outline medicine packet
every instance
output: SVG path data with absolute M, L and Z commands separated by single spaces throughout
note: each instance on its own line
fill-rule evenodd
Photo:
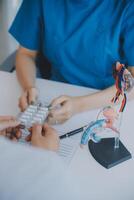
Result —
M 26 142 L 25 139 L 30 133 L 29 130 L 33 125 L 37 123 L 43 125 L 47 118 L 49 111 L 49 106 L 44 105 L 46 104 L 39 103 L 35 103 L 37 104 L 29 105 L 28 107 L 25 111 L 20 113 L 17 117 L 18 121 L 19 121 L 22 128 L 21 130 L 22 134 L 21 138 L 20 138 L 19 142 L 24 143 Z
M 23 125 L 26 129 L 27 127 L 27 129 L 32 127 L 33 125 L 33 124 L 37 123 L 42 125 L 42 123 L 43 125 L 48 115 L 49 111 L 49 107 L 44 105 L 40 103 L 37 103 L 33 105 L 29 105 L 27 109 L 25 111 L 20 113 L 17 118 L 21 125 Z

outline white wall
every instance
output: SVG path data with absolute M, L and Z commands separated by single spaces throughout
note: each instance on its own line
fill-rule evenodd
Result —
M 17 44 L 13 38 L 9 35 L 8 30 L 11 24 L 22 1 L 23 0 L 0 0 L 0 63 L 2 63 L 6 58 L 8 56 L 16 49 L 17 45 Z

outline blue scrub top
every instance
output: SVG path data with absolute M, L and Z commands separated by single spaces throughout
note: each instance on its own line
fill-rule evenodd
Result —
M 56 0 L 24 0 L 16 17 L 10 29 L 10 32 L 22 46 L 31 50 L 35 50 L 39 51 L 41 47 L 44 54 L 48 59 L 52 65 L 52 79 L 58 81 L 62 81 L 78 85 L 101 89 L 106 88 L 114 84 L 114 80 L 112 76 L 112 66 L 117 60 L 130 66 L 134 66 L 134 0 Z

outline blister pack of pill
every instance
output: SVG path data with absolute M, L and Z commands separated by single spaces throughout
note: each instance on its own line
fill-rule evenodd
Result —
M 26 143 L 25 138 L 30 134 L 29 129 L 30 128 L 34 125 L 33 124 L 37 123 L 43 125 L 47 118 L 49 111 L 49 107 L 40 103 L 37 103 L 33 105 L 29 105 L 27 109 L 23 112 L 20 113 L 17 118 L 20 123 L 21 126 L 22 124 L 22 128 L 23 127 L 21 131 L 22 133 L 22 135 L 19 141 L 19 142 L 24 143 Z
M 45 121 L 48 115 L 49 110 L 47 106 L 42 105 L 41 103 L 38 103 L 34 105 L 29 105 L 27 109 L 23 112 L 19 114 L 18 119 L 18 120 L 22 126 L 23 125 L 25 128 L 29 128 L 33 126 L 32 125 L 36 123 L 43 124 L 44 124 Z

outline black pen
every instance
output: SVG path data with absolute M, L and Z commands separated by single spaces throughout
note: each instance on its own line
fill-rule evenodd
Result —
M 83 131 L 87 126 L 83 126 L 83 127 L 76 129 L 65 134 L 60 136 L 59 138 L 62 139 L 72 136 Z

